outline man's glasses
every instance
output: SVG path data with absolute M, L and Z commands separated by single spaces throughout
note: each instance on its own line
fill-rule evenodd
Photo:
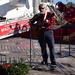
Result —
M 40 9 L 45 9 L 45 7 L 41 7 Z

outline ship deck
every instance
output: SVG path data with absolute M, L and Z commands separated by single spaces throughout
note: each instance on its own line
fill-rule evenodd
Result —
M 50 71 L 48 67 L 44 65 L 42 65 L 40 64 L 41 60 L 42 60 L 40 47 L 38 43 L 37 39 L 33 39 L 18 37 L 10 37 L 12 38 L 8 38 L 6 39 L 0 40 L 0 63 L 10 62 L 19 61 L 23 60 L 24 62 L 30 64 L 32 66 L 31 70 L 28 75 L 75 75 L 75 44 L 70 44 L 70 53 L 69 50 L 69 44 L 64 44 L 66 43 L 61 44 L 59 43 L 55 43 L 55 55 L 57 63 L 57 65 L 55 69 L 55 71 Z M 48 55 L 49 55 L 49 51 L 48 51 Z M 48 49 L 48 48 L 47 46 L 47 51 Z M 50 65 L 50 60 L 49 63 Z

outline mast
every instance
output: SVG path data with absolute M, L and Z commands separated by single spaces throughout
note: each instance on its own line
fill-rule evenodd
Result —
M 41 0 L 33 0 L 33 12 L 34 14 L 38 13 L 38 5 L 40 4 Z

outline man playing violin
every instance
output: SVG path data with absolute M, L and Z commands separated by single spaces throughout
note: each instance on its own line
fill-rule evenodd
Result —
M 48 57 L 46 43 L 48 46 L 49 50 L 50 54 L 49 52 L 50 56 L 51 65 L 50 68 L 51 66 L 50 70 L 54 70 L 54 66 L 56 66 L 55 54 L 54 43 L 55 42 L 54 39 L 53 29 L 52 29 L 54 25 L 55 21 L 54 14 L 50 12 L 47 11 L 47 5 L 45 4 L 40 4 L 39 7 L 39 11 L 41 12 L 35 15 L 34 16 L 31 20 L 31 24 L 32 26 L 36 26 L 36 25 L 38 26 L 33 28 L 35 29 L 36 28 L 38 30 L 42 29 L 41 30 L 41 31 L 38 37 L 38 41 L 40 45 L 41 49 L 42 56 L 43 60 L 42 60 L 41 64 L 49 66 L 48 65 Z

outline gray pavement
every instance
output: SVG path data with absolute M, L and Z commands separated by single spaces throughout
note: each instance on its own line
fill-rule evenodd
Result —
M 12 37 L 14 38 L 9 38 L 1 40 L 0 41 L 0 63 L 9 62 L 20 61 L 24 60 L 23 61 L 31 65 L 32 66 L 31 70 L 28 75 L 75 75 L 75 57 L 74 59 L 75 55 L 75 44 L 71 44 L 70 46 L 70 50 L 69 48 L 69 44 L 60 44 L 62 45 L 55 43 L 55 51 L 56 55 L 54 56 L 56 56 L 57 66 L 53 72 L 49 70 L 49 68 L 47 66 L 43 65 L 40 64 L 41 60 L 42 60 L 40 47 L 37 40 L 30 39 L 18 37 Z M 49 64 L 50 66 L 50 60 L 48 60 Z M 48 51 L 48 55 L 49 55 L 49 51 Z M 34 68 L 35 70 L 32 69 Z M 47 49 L 48 50 L 48 47 Z

